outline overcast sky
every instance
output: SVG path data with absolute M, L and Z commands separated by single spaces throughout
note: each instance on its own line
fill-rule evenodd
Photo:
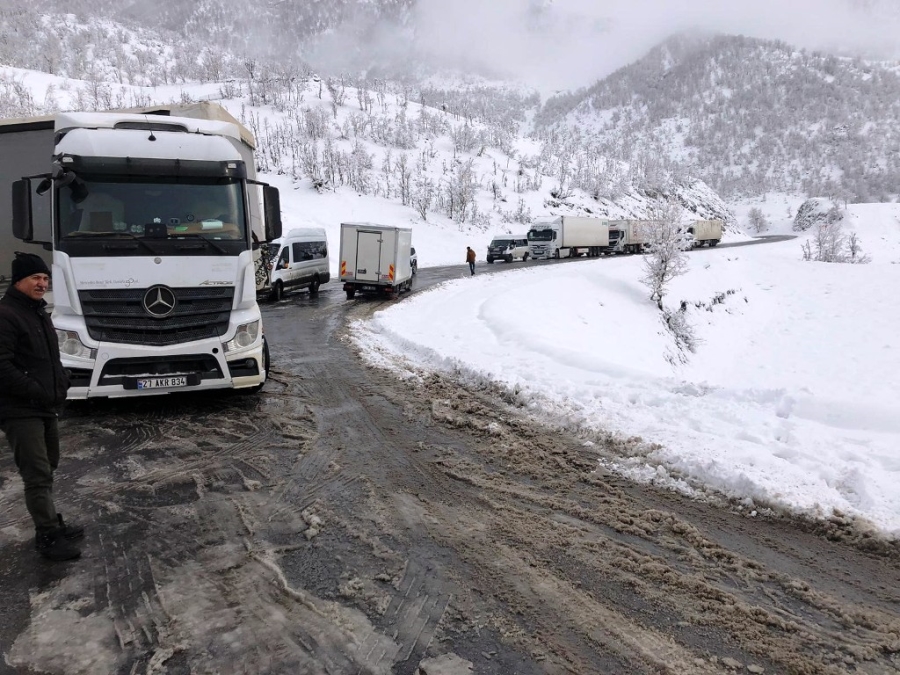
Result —
M 693 27 L 758 37 L 775 38 L 803 47 L 833 51 L 859 49 L 900 57 L 900 11 L 881 10 L 878 21 L 854 5 L 880 3 L 884 7 L 899 4 L 875 0 L 494 0 L 419 0 L 417 22 L 418 46 L 422 51 L 448 59 L 451 63 L 478 64 L 517 75 L 540 89 L 542 94 L 589 85 L 618 68 L 637 59 L 672 33 Z

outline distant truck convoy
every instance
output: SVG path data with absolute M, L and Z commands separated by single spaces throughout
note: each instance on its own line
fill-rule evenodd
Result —
M 61 349 L 62 363 L 71 376 L 70 399 L 131 396 L 228 388 L 255 390 L 265 382 L 270 363 L 257 296 L 254 260 L 260 241 L 271 241 L 282 234 L 278 190 L 256 180 L 253 136 L 220 106 L 206 103 L 103 113 L 67 113 L 0 123 L 0 222 L 12 224 L 12 234 L 26 244 L 37 244 L 52 252 L 53 319 Z M 2 264 L 8 268 L 14 243 L 4 234 Z M 19 243 L 20 251 L 33 248 Z
M 372 223 L 342 223 L 340 233 L 340 279 L 348 299 L 353 299 L 357 293 L 393 295 L 411 289 L 413 276 L 411 261 L 412 230 L 408 228 L 381 225 Z
M 610 252 L 619 253 L 641 253 L 647 249 L 651 240 L 650 233 L 659 221 L 649 220 L 611 220 L 610 225 Z M 684 231 L 691 239 L 693 248 L 705 245 L 716 246 L 721 239 L 723 231 L 723 222 L 719 220 L 694 220 L 684 224 Z
M 598 256 L 607 250 L 610 244 L 610 229 L 608 220 L 590 217 L 566 216 L 536 218 L 527 234 L 530 258 L 543 259 L 567 257 L 576 257 L 584 253 L 591 257 Z

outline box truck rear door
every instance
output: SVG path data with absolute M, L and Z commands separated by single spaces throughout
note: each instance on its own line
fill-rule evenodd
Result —
M 382 236 L 381 232 L 365 231 L 357 231 L 356 281 L 364 281 L 377 282 L 380 278 L 380 267 Z

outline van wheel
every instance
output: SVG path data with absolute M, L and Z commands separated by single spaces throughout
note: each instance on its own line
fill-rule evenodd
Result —
M 487 263 L 489 264 L 493 264 L 494 260 L 494 258 L 489 256 L 488 258 L 487 256 Z
M 511 263 L 513 261 L 513 257 L 514 256 L 510 255 L 506 257 L 505 260 L 507 263 Z
M 319 292 L 320 284 L 320 280 L 317 274 L 311 283 L 310 282 L 309 288 L 309 292 L 312 296 Z
M 282 281 L 276 281 L 273 287 L 272 291 L 271 296 L 273 300 L 278 301 L 282 300 L 284 296 L 284 289 Z
M 529 253 L 527 252 L 523 254 L 522 261 L 525 262 L 527 261 L 529 257 Z

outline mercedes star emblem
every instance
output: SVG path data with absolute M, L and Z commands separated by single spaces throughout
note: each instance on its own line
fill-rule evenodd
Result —
M 143 306 L 147 314 L 155 318 L 164 318 L 170 315 L 174 311 L 176 304 L 176 298 L 174 292 L 169 288 L 159 284 L 148 289 L 143 298 Z

